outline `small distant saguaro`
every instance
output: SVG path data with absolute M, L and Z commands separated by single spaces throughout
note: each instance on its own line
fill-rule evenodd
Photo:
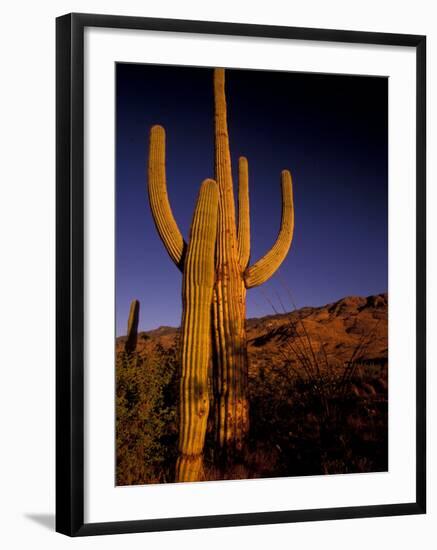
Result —
M 246 290 L 262 284 L 274 274 L 286 257 L 292 242 L 294 226 L 294 211 L 291 174 L 287 169 L 281 172 L 282 212 L 278 236 L 272 248 L 261 258 L 250 266 L 250 224 L 248 160 L 244 157 L 239 157 L 238 184 L 238 221 L 236 217 L 228 132 L 224 69 L 214 69 L 214 104 L 215 180 L 206 180 L 202 185 L 191 227 L 189 243 L 185 242 L 174 218 L 167 194 L 165 162 L 165 130 L 160 126 L 153 126 L 150 133 L 148 176 L 148 192 L 151 209 L 157 230 L 166 249 L 172 260 L 183 273 L 182 364 L 179 454 L 176 471 L 176 481 L 194 481 L 202 479 L 202 459 L 209 408 L 208 385 L 208 363 L 212 360 L 212 386 L 214 394 L 214 423 L 219 462 L 224 468 L 241 460 L 249 428 L 248 365 L 245 319 L 246 311 Z
M 140 304 L 138 300 L 134 299 L 131 303 L 130 308 L 127 331 L 127 336 L 125 344 L 125 353 L 132 353 L 136 350 L 138 333 L 139 313 Z

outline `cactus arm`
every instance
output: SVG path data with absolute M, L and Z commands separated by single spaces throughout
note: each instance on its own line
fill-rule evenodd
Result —
M 180 413 L 179 454 L 176 466 L 176 481 L 196 481 L 202 479 L 203 450 L 207 425 L 209 406 L 208 373 L 211 354 L 211 328 L 210 324 L 215 272 L 215 249 L 217 225 L 218 197 L 218 189 L 214 180 L 206 179 L 202 185 L 193 218 L 185 261 L 183 279 L 183 308 L 181 350 Z
M 279 267 L 285 258 L 290 248 L 293 236 L 294 226 L 294 210 L 291 173 L 287 170 L 283 170 L 281 175 L 282 183 L 282 211 L 280 231 L 273 247 L 260 259 L 254 264 L 245 270 L 244 277 L 246 288 L 252 288 L 262 284 L 268 280 L 275 272 Z
M 125 349 L 126 353 L 131 353 L 135 351 L 137 343 L 138 330 L 139 314 L 139 309 L 140 305 L 138 300 L 132 300 L 130 307 L 128 322 L 127 336 L 125 344 Z
M 165 131 L 163 127 L 156 125 L 151 128 L 150 137 L 148 172 L 148 188 L 149 200 L 155 225 L 162 241 L 169 255 L 176 265 L 182 270 L 186 248 L 186 244 L 178 227 L 173 215 L 168 196 L 166 182 L 165 155 Z
M 248 265 L 250 257 L 250 219 L 249 202 L 248 179 L 248 163 L 246 157 L 241 157 L 239 158 L 238 207 L 238 251 L 239 261 L 242 271 L 246 269 Z

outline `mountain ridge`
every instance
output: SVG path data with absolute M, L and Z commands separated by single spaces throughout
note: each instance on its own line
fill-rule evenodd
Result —
M 249 357 L 252 369 L 267 363 L 284 361 L 284 354 L 288 354 L 292 363 L 294 359 L 290 351 L 290 346 L 298 343 L 317 354 L 322 353 L 330 362 L 341 364 L 349 360 L 354 351 L 360 344 L 362 348 L 361 359 L 365 362 L 373 362 L 383 364 L 388 361 L 388 293 L 382 293 L 363 297 L 351 295 L 321 306 L 307 306 L 287 312 L 278 312 L 258 318 L 250 318 L 246 321 Z M 176 345 L 180 327 L 161 326 L 156 329 L 139 332 L 137 349 L 140 354 L 152 353 L 157 346 L 168 348 Z M 126 336 L 121 336 L 116 339 L 116 350 L 122 349 Z

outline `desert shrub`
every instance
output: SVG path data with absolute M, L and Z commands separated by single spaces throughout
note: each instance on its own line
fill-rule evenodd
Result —
M 167 350 L 159 346 L 153 356 L 141 356 L 137 353 L 128 354 L 123 351 L 118 353 L 116 359 L 116 469 L 117 485 L 128 485 L 165 482 L 171 480 L 177 433 L 177 359 L 175 348 Z
M 322 367 L 310 377 L 297 376 L 285 359 L 283 365 L 267 365 L 253 371 L 249 381 L 251 405 L 250 453 L 248 459 L 253 469 L 251 477 L 267 477 L 351 473 L 387 470 L 388 463 L 388 439 L 387 435 L 388 409 L 386 377 L 387 371 L 376 370 L 357 364 L 354 369 L 355 373 L 343 381 L 344 372 L 326 371 Z
M 289 320 L 289 337 L 282 342 L 280 362 L 261 365 L 252 370 L 249 380 L 250 404 L 250 433 L 248 462 L 252 461 L 252 477 L 267 477 L 351 473 L 388 470 L 388 432 L 387 363 L 378 365 L 364 361 L 367 345 L 371 340 L 379 322 L 367 333 L 363 335 L 351 354 L 350 359 L 341 365 L 326 356 L 323 341 L 312 341 L 306 329 L 304 320 L 297 314 L 297 321 Z M 276 315 L 278 313 L 269 299 Z

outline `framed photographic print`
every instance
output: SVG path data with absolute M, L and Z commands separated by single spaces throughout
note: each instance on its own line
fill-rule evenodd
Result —
M 69 13 L 57 21 L 57 531 L 75 536 L 425 513 L 425 37 L 421 36 Z

